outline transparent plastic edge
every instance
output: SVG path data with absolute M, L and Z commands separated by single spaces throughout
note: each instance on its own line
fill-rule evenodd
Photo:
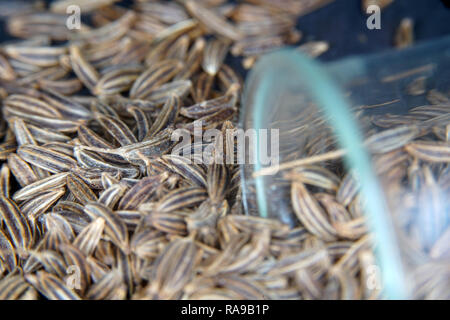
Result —
M 355 171 L 361 181 L 361 191 L 366 201 L 368 223 L 370 228 L 376 236 L 376 255 L 382 271 L 384 294 L 388 299 L 405 299 L 410 298 L 405 276 L 396 239 L 392 222 L 388 215 L 389 211 L 379 182 L 374 173 L 369 156 L 363 146 L 362 136 L 345 98 L 343 94 L 326 71 L 319 63 L 292 49 L 285 49 L 267 55 L 261 58 L 251 72 L 245 85 L 243 97 L 244 107 L 250 107 L 245 105 L 248 101 L 249 87 L 254 86 L 256 81 L 258 87 L 253 100 L 252 113 L 254 128 L 259 132 L 266 107 L 264 102 L 270 91 L 272 81 L 279 81 L 283 75 L 276 72 L 281 62 L 289 68 L 289 72 L 294 72 L 300 77 L 308 79 L 307 84 L 308 89 L 328 119 L 333 119 L 332 127 L 337 138 L 339 145 L 347 149 L 345 158 L 347 165 Z M 267 217 L 267 202 L 265 198 L 263 177 L 257 177 L 255 182 L 258 205 L 262 217 Z M 351 58 L 346 61 L 361 72 L 365 68 L 362 58 Z M 256 161 L 255 170 L 262 168 L 258 157 L 259 153 L 255 153 Z M 257 137 L 255 150 L 259 150 L 259 141 Z M 241 111 L 241 117 L 244 118 L 245 111 Z

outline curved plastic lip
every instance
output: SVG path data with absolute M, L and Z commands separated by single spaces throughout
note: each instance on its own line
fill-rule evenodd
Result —
M 244 122 L 249 116 L 257 133 L 262 128 L 263 120 L 269 106 L 265 102 L 269 94 L 273 94 L 272 89 L 275 80 L 279 83 L 288 77 L 297 77 L 309 80 L 305 82 L 307 89 L 327 119 L 333 119 L 332 128 L 340 146 L 346 149 L 345 163 L 349 168 L 353 168 L 361 181 L 361 191 L 367 202 L 366 212 L 369 226 L 375 236 L 376 244 L 376 256 L 380 266 L 385 296 L 390 299 L 405 299 L 410 297 L 405 274 L 400 256 L 400 249 L 397 243 L 393 225 L 382 189 L 371 165 L 370 157 L 363 146 L 362 136 L 345 97 L 333 79 L 319 63 L 292 49 L 284 49 L 262 57 L 251 71 L 245 85 L 243 99 L 244 108 L 240 111 L 241 125 L 245 126 Z M 256 177 L 255 182 L 255 190 L 259 212 L 262 217 L 267 217 L 268 212 L 266 195 L 264 188 L 263 177 Z M 345 59 L 345 64 L 352 67 L 357 73 L 364 74 L 366 66 L 363 59 L 359 58 Z M 254 149 L 256 162 L 254 169 L 256 171 L 262 168 L 259 158 L 259 141 L 257 137 Z M 242 168 L 242 178 L 244 197 L 244 206 L 247 211 L 245 202 L 247 198 L 245 184 L 245 176 Z M 254 111 L 251 115 L 246 115 L 245 110 L 251 104 Z M 287 70 L 289 74 L 279 72 L 280 69 Z

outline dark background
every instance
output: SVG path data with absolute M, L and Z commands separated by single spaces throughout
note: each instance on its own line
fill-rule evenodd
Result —
M 299 29 L 304 32 L 304 40 L 326 40 L 330 42 L 330 50 L 320 58 L 324 60 L 333 60 L 347 55 L 373 53 L 378 52 L 392 48 L 394 33 L 402 18 L 409 17 L 413 19 L 415 23 L 414 31 L 417 43 L 450 34 L 450 10 L 447 6 L 450 1 L 432 0 L 396 0 L 381 12 L 381 30 L 369 30 L 366 26 L 367 15 L 361 10 L 361 0 L 335 0 L 333 3 L 315 12 L 300 18 L 298 23 Z
M 367 15 L 361 10 L 361 0 L 335 0 L 334 2 L 314 12 L 299 18 L 298 27 L 303 33 L 302 43 L 311 40 L 327 40 L 330 44 L 330 50 L 319 58 L 325 61 L 334 60 L 348 55 L 372 53 L 383 51 L 392 48 L 394 34 L 397 27 L 402 18 L 409 17 L 415 21 L 415 35 L 417 43 L 450 34 L 450 0 L 396 0 L 381 12 L 381 30 L 368 30 L 366 26 Z M 3 23 L 0 23 L 0 41 L 8 39 Z M 14 0 L 0 0 L 10 2 L 14 4 Z M 119 2 L 126 5 L 130 1 Z

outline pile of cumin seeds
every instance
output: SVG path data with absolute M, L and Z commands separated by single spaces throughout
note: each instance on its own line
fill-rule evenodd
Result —
M 299 41 L 301 33 L 294 28 L 297 17 L 331 1 L 246 1 L 236 4 L 218 0 L 192 1 L 134 1 L 130 7 L 122 7 L 109 0 L 95 1 L 54 1 L 47 9 L 40 3 L 18 1 L 16 5 L 8 7 L 6 24 L 9 34 L 20 39 L 0 44 L 0 93 L 2 109 L 0 154 L 2 162 L 0 173 L 0 299 L 295 299 L 332 297 L 324 287 L 331 259 L 325 246 L 302 227 L 292 229 L 276 221 L 243 215 L 238 166 L 199 164 L 172 152 L 177 144 L 170 137 L 177 128 L 192 133 L 194 120 L 202 120 L 204 129 L 234 130 L 242 84 L 241 76 L 224 60 L 230 54 L 242 58 L 244 67 L 250 68 L 259 56 L 275 48 Z M 67 29 L 65 8 L 69 3 L 79 6 L 85 18 L 78 29 Z M 213 140 L 191 146 L 193 150 L 204 150 L 218 142 Z M 324 51 L 311 44 L 308 48 L 316 55 Z M 339 282 L 331 280 L 332 287 Z
M 41 4 L 17 1 L 17 6 L 10 7 L 7 24 L 9 32 L 22 40 L 0 44 L 0 95 L 2 100 L 0 194 L 0 299 L 370 299 L 380 297 L 380 286 L 366 286 L 368 280 L 376 284 L 370 238 L 365 231 L 330 239 L 314 232 L 307 224 L 291 228 L 277 221 L 245 216 L 242 209 L 238 166 L 197 164 L 171 152 L 177 146 L 170 138 L 175 129 L 193 130 L 193 120 L 203 120 L 204 128 L 235 129 L 242 80 L 237 71 L 224 62 L 228 53 L 241 57 L 244 68 L 250 68 L 260 55 L 283 45 L 297 42 L 302 34 L 294 28 L 297 17 L 331 1 L 254 0 L 231 4 L 221 0 L 171 1 L 134 1 L 130 8 L 119 7 L 113 0 L 55 1 L 47 11 Z M 65 8 L 69 2 L 78 4 L 83 14 L 89 15 L 90 23 L 81 25 L 81 30 L 67 30 Z M 301 49 L 315 56 L 327 49 L 323 42 L 307 44 Z M 203 150 L 218 142 L 213 140 L 192 146 L 193 150 Z

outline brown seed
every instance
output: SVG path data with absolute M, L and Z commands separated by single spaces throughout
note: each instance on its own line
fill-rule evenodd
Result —
M 170 60 L 165 60 L 159 63 L 152 66 L 146 71 L 139 76 L 133 84 L 130 90 L 130 97 L 134 99 L 144 99 L 155 89 L 168 81 L 172 78 L 183 68 L 183 64 L 177 60 L 172 59 Z
M 97 201 L 97 197 L 95 193 L 91 190 L 89 186 L 85 184 L 83 180 L 79 178 L 75 175 L 72 174 L 67 176 L 67 187 L 68 189 L 80 203 L 85 204 L 89 202 L 93 202 Z
M 20 201 L 29 199 L 34 197 L 47 191 L 54 189 L 58 189 L 66 185 L 66 178 L 69 173 L 59 173 L 54 175 L 53 175 L 44 179 L 38 180 L 30 184 L 14 193 L 12 198 L 16 201 Z
M 14 245 L 9 238 L 9 237 L 4 231 L 0 230 L 0 260 L 5 267 L 7 271 L 12 272 L 16 267 L 17 263 L 17 259 L 14 247 Z
M 94 220 L 82 230 L 74 240 L 73 244 L 79 249 L 88 257 L 93 253 L 103 233 L 105 225 L 105 218 L 99 217 Z
M 22 275 L 13 275 L 15 276 L 6 277 L 0 280 L 0 300 L 16 300 L 20 298 L 26 291 L 31 288 L 29 284 L 25 281 Z
M 179 235 L 184 236 L 187 234 L 187 228 L 184 216 L 180 214 L 174 213 L 165 213 L 156 212 L 145 216 L 144 220 L 146 224 L 147 224 L 158 230 L 171 234 Z
M 86 257 L 82 251 L 75 246 L 67 244 L 63 244 L 60 248 L 67 266 L 76 271 L 77 276 L 79 276 L 74 284 L 75 289 L 79 290 L 82 294 L 86 290 L 90 283 L 90 268 L 88 263 Z
M 76 160 L 60 152 L 52 151 L 46 148 L 30 145 L 24 145 L 19 148 L 17 152 L 18 155 L 27 162 L 45 170 L 49 171 L 53 173 L 58 173 L 68 171 L 76 165 Z
M 36 275 L 26 275 L 25 279 L 32 285 L 41 293 L 51 300 L 81 300 L 79 296 L 73 292 L 70 288 L 68 288 L 64 282 L 57 277 L 53 275 L 43 271 L 39 271 Z
M 338 190 L 337 191 L 336 197 L 337 201 L 346 206 L 349 204 L 356 195 L 359 189 L 359 183 L 357 179 L 355 178 L 353 173 L 347 173 L 342 180 Z
M 369 150 L 375 153 L 383 153 L 391 151 L 405 145 L 416 137 L 419 133 L 418 127 L 413 126 L 404 126 L 382 131 L 373 135 L 366 139 L 365 144 L 368 146 Z
M 295 180 L 301 181 L 302 183 L 318 187 L 329 190 L 337 190 L 339 185 L 339 178 L 335 174 L 328 170 L 322 167 L 318 166 L 311 165 L 307 165 L 294 169 L 291 174 L 286 174 L 286 177 Z
M 148 140 L 152 138 L 161 131 L 170 126 L 174 124 L 178 115 L 180 107 L 180 101 L 179 97 L 172 95 L 167 100 L 164 106 L 156 120 L 155 120 L 148 133 L 144 140 Z
M 93 219 L 100 217 L 105 220 L 105 233 L 110 237 L 111 241 L 115 244 L 122 250 L 127 254 L 129 250 L 128 243 L 128 234 L 126 226 L 122 220 L 118 217 L 107 207 L 98 203 L 91 203 L 86 205 L 84 211 Z
M 86 298 L 92 300 L 110 300 L 114 298 L 119 299 L 118 297 L 124 298 L 126 294 L 126 289 L 124 289 L 123 282 L 120 272 L 118 270 L 114 270 L 106 274 L 93 285 L 89 289 L 86 294 Z M 121 293 L 118 295 L 117 289 Z
M 52 3 L 49 9 L 53 12 L 61 14 L 66 14 L 67 7 L 74 4 L 80 7 L 80 11 L 88 13 L 104 6 L 111 5 L 118 0 L 98 0 L 94 1 L 84 0 L 59 0 Z
M 70 46 L 70 59 L 72 68 L 74 72 L 77 76 L 80 81 L 89 89 L 93 92 L 96 85 L 99 81 L 99 74 L 95 69 L 86 59 L 81 52 L 80 48 L 75 46 Z
M 3 164 L 0 171 L 0 194 L 1 194 L 7 198 L 11 197 L 10 196 L 10 184 L 11 186 L 10 180 L 11 172 L 9 167 L 8 164 Z
M 180 239 L 168 245 L 158 258 L 151 276 L 151 281 L 147 291 L 148 297 L 154 297 L 157 299 L 174 299 L 186 283 L 192 278 L 196 261 L 197 249 L 194 242 L 190 239 Z
M 294 182 L 292 186 L 291 195 L 291 199 L 294 210 L 297 216 L 303 224 L 310 232 L 327 241 L 335 240 L 336 235 L 336 231 L 331 225 L 326 214 L 320 206 L 317 201 L 309 192 L 302 183 Z
M 394 43 L 397 48 L 404 48 L 410 46 L 411 46 L 414 41 L 414 30 L 413 32 L 414 23 L 412 19 L 410 18 L 403 18 L 401 21 L 399 26 L 396 32 L 395 37 Z
M 117 203 L 121 200 L 123 196 L 126 192 L 128 188 L 122 184 L 115 184 L 107 188 L 101 193 L 99 197 L 98 202 L 112 209 L 116 206 Z
M 165 103 L 171 96 L 177 96 L 181 98 L 185 98 L 189 91 L 192 87 L 192 82 L 189 80 L 176 80 L 162 85 L 157 88 L 152 90 L 145 99 L 157 105 L 160 105 Z
M 231 24 L 218 14 L 217 14 L 212 10 L 195 1 L 190 0 L 185 2 L 185 5 L 189 12 L 196 18 L 205 26 L 212 31 L 216 32 L 219 34 L 232 40 L 240 40 L 242 36 L 238 30 Z
M 210 41 L 206 46 L 205 51 L 203 58 L 202 65 L 204 71 L 211 76 L 215 76 L 219 71 L 226 56 L 228 51 L 228 44 L 220 40 Z
M 6 160 L 9 155 L 15 152 L 17 147 L 15 141 L 11 140 L 0 144 L 0 159 L 2 160 Z
M 144 178 L 137 183 L 125 193 L 118 205 L 119 210 L 133 210 L 138 208 L 140 204 L 145 202 L 149 200 L 153 196 L 156 189 L 163 181 L 167 179 L 168 175 L 166 172 L 162 174 L 157 176 Z
M 187 53 L 189 45 L 190 40 L 188 35 L 184 35 L 180 37 L 169 47 L 166 56 L 167 59 L 176 59 L 181 61 L 185 60 Z
M 224 96 L 217 98 L 209 100 L 187 107 L 181 108 L 180 114 L 186 117 L 193 119 L 199 119 L 221 111 L 221 110 L 230 109 L 234 108 L 237 101 L 238 89 L 240 88 L 237 86 L 232 86 Z
M 99 115 L 97 119 L 104 129 L 108 131 L 108 133 L 112 136 L 123 146 L 132 144 L 137 143 L 137 139 L 127 125 L 120 120 L 104 115 Z
M 156 209 L 160 212 L 172 212 L 197 205 L 206 200 L 207 196 L 206 190 L 202 188 L 192 187 L 185 188 L 179 188 L 171 192 L 162 198 L 159 202 Z
M 314 58 L 319 56 L 328 51 L 329 47 L 329 43 L 325 41 L 309 41 L 304 44 L 300 45 L 297 50 L 310 56 Z
M 82 83 L 77 79 L 68 79 L 64 80 L 58 79 L 59 80 L 40 79 L 39 81 L 38 79 L 38 84 L 39 88 L 47 90 L 51 90 L 59 93 L 60 94 L 67 95 L 71 95 L 81 90 L 82 88 Z
M 7 81 L 11 81 L 16 79 L 16 75 L 14 70 L 11 66 L 7 59 L 2 55 L 0 53 L 0 79 L 6 80 Z
M 4 52 L 10 57 L 29 64 L 41 67 L 49 67 L 57 65 L 59 62 L 59 57 L 67 52 L 67 48 L 63 47 L 58 47 L 54 46 L 50 47 L 45 46 L 41 47 L 34 46 L 32 47 L 20 46 L 8 45 L 4 47 Z
M 7 230 L 10 237 L 11 241 L 17 249 L 23 250 L 27 250 L 31 246 L 32 242 L 32 234 L 30 226 L 27 220 L 15 202 L 12 200 L 3 196 L 0 196 L 0 212 L 1 218 Z M 17 252 L 22 256 L 26 251 L 24 252 Z
M 162 232 L 149 229 L 145 229 L 135 233 L 130 243 L 130 247 L 133 253 L 134 253 L 139 257 L 144 259 L 155 258 L 160 254 L 161 249 L 166 241 L 163 233 Z
M 45 35 L 47 39 L 62 40 L 66 40 L 71 36 L 71 32 L 66 25 L 67 17 L 64 13 L 63 15 L 43 12 L 33 13 L 35 12 L 11 17 L 8 21 L 8 29 L 10 33 L 18 37 L 25 38 L 32 38 L 32 37 Z M 82 29 L 86 26 L 81 25 Z
M 95 95 L 111 95 L 119 93 L 128 90 L 140 74 L 141 68 L 138 66 L 132 67 L 125 66 L 113 70 L 105 74 L 100 78 L 96 84 L 94 91 Z
M 418 158 L 426 161 L 435 162 L 450 162 L 450 145 L 446 142 L 412 142 L 405 146 L 406 151 L 410 154 Z
M 38 196 L 26 201 L 19 206 L 23 214 L 26 215 L 29 220 L 32 221 L 37 217 L 45 212 L 59 199 L 63 196 L 65 192 L 64 187 L 59 189 L 53 190 L 45 192 Z
M 18 116 L 20 119 L 22 115 L 30 114 L 44 117 L 57 118 L 61 118 L 62 116 L 58 110 L 54 107 L 46 103 L 39 99 L 33 97 L 22 95 L 10 95 L 5 101 L 6 111 L 9 116 Z

